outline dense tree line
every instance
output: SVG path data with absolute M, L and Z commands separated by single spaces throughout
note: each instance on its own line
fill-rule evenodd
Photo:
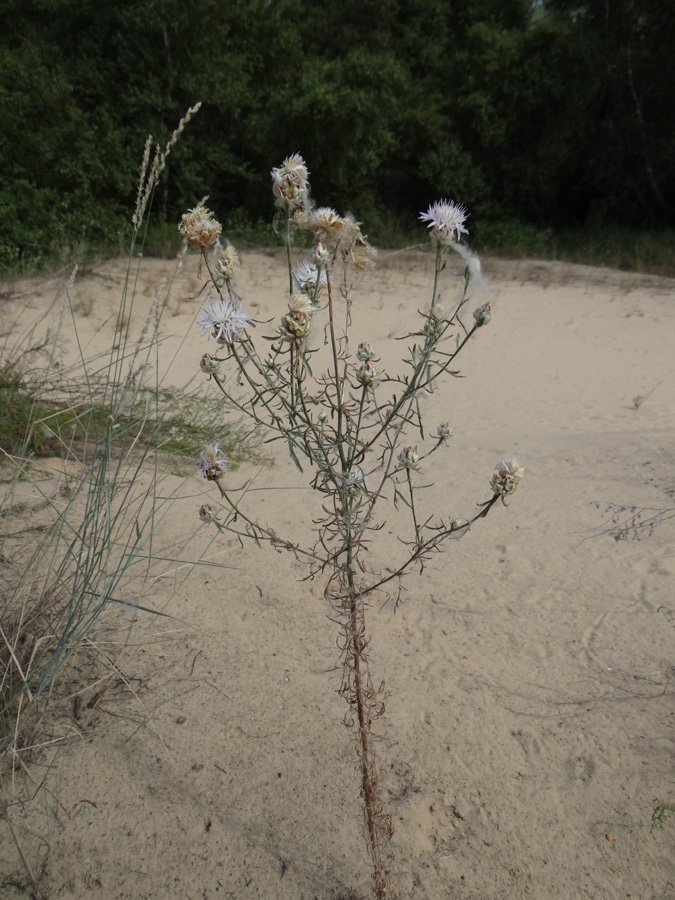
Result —
M 430 200 L 447 195 L 470 206 L 475 221 L 518 222 L 552 229 L 596 222 L 648 226 L 675 225 L 675 3 L 668 0 L 329 0 L 94 0 L 0 0 L 0 265 L 85 235 L 91 240 L 113 239 L 130 215 L 141 151 L 148 131 L 162 143 L 188 106 L 201 99 L 204 106 L 170 156 L 170 169 L 154 208 L 170 222 L 207 192 L 226 223 L 269 216 L 272 206 L 267 171 L 289 153 L 299 150 L 309 163 L 315 197 L 365 218 L 377 212 L 414 214 Z

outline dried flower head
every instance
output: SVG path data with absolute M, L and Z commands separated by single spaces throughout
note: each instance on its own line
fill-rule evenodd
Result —
M 200 507 L 199 514 L 200 520 L 204 523 L 209 524 L 217 521 L 218 516 L 218 512 L 217 508 L 210 504 L 205 504 Z
M 491 304 L 487 302 L 475 310 L 473 314 L 477 326 L 481 327 L 487 324 L 491 321 Z
M 307 226 L 315 236 L 315 244 L 321 243 L 329 252 L 335 250 L 344 238 L 348 225 L 347 220 L 338 215 L 336 211 L 329 207 L 321 207 L 312 211 L 307 220 Z
M 330 257 L 339 250 L 344 258 L 350 257 L 356 268 L 366 268 L 373 265 L 374 250 L 361 233 L 360 224 L 350 213 L 343 217 L 330 207 L 322 207 L 312 211 L 309 215 L 305 216 L 301 222 L 296 218 L 300 227 L 308 228 L 315 235 L 315 248 L 322 247 L 321 258 Z
M 212 298 L 202 310 L 200 319 L 197 324 L 202 328 L 202 334 L 210 333 L 220 344 L 232 345 L 236 337 L 243 338 L 245 331 L 252 323 L 251 317 L 243 311 L 241 305 L 230 299 Z
M 515 490 L 524 475 L 524 469 L 519 465 L 516 458 L 509 458 L 500 461 L 495 466 L 495 471 L 491 480 L 490 485 L 494 493 L 502 497 L 502 501 L 506 504 L 506 496 Z
M 226 457 L 220 449 L 220 444 L 215 444 L 206 446 L 200 455 L 198 461 L 202 477 L 211 481 L 216 481 L 223 477 L 227 472 Z
M 354 265 L 358 269 L 369 269 L 374 267 L 375 263 L 376 251 L 359 230 L 352 241 L 351 250 L 351 259 Z
M 298 208 L 308 206 L 309 196 L 308 170 L 303 158 L 297 153 L 285 159 L 281 167 L 273 169 L 271 173 L 273 184 L 273 191 L 277 205 L 281 208 L 289 212 Z
M 291 309 L 287 314 L 282 317 L 280 328 L 281 335 L 287 341 L 300 343 L 306 339 L 311 329 L 311 313 L 304 309 Z
M 210 354 L 206 353 L 201 357 L 200 364 L 200 369 L 206 374 L 210 376 L 217 373 L 220 367 L 220 361 Z
M 310 217 L 310 208 L 300 207 L 292 213 L 292 221 L 295 226 L 302 229 L 308 229 Z
M 369 361 L 375 359 L 375 351 L 371 344 L 366 342 L 363 342 L 358 345 L 356 356 L 361 361 Z
M 407 469 L 415 469 L 419 463 L 420 457 L 416 447 L 408 446 L 400 452 L 398 459 L 402 466 Z
M 221 233 L 221 225 L 209 210 L 204 206 L 203 201 L 193 209 L 183 215 L 178 229 L 185 237 L 190 245 L 196 248 L 206 248 L 215 242 Z
M 233 245 L 227 244 L 221 251 L 216 259 L 216 268 L 217 272 L 224 280 L 229 282 L 233 281 L 239 270 L 240 262 L 237 252 Z
M 438 436 L 440 440 L 444 441 L 453 435 L 454 431 L 449 422 L 445 422 L 438 425 L 436 430 Z
M 420 221 L 427 222 L 431 232 L 432 239 L 437 241 L 443 246 L 448 246 L 455 241 L 459 241 L 461 233 L 469 234 L 464 224 L 468 214 L 466 208 L 449 200 L 441 200 L 432 204 L 426 212 L 420 213 Z
M 316 308 L 308 294 L 304 293 L 300 294 L 294 294 L 290 297 L 288 305 L 291 311 L 297 310 L 309 313 L 311 314 Z
M 362 385 L 367 388 L 375 388 L 379 382 L 381 377 L 376 368 L 370 360 L 365 360 L 356 372 L 356 380 Z

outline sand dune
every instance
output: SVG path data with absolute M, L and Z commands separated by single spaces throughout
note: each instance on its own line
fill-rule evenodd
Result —
M 494 316 L 461 358 L 462 374 L 429 399 L 425 412 L 431 427 L 448 418 L 456 431 L 447 448 L 434 454 L 424 512 L 466 517 L 488 496 L 492 465 L 503 456 L 517 456 L 527 473 L 507 509 L 500 506 L 427 567 L 404 578 L 403 602 L 396 613 L 383 595 L 370 611 L 372 667 L 391 692 L 385 720 L 390 746 L 381 747 L 384 792 L 395 823 L 392 867 L 400 897 L 418 900 L 559 900 L 669 900 L 675 896 L 675 823 L 649 834 L 654 797 L 675 801 L 675 632 L 661 608 L 674 609 L 673 520 L 638 540 L 614 540 L 606 506 L 675 507 L 675 284 L 668 280 L 556 263 L 488 261 Z M 49 784 L 55 798 L 45 890 L 53 898 L 258 898 L 282 900 L 345 900 L 368 894 L 370 881 L 354 749 L 342 719 L 336 635 L 320 582 L 300 582 L 306 571 L 291 555 L 239 544 L 198 523 L 197 509 L 214 494 L 196 475 L 183 486 L 162 535 L 177 548 L 234 568 L 198 567 L 184 584 L 161 578 L 148 588 L 148 599 L 194 627 L 152 619 L 139 622 L 121 666 L 134 692 L 116 687 L 81 726 L 92 739 L 74 744 L 54 763 Z M 373 342 L 388 373 L 396 370 L 401 345 L 392 338 L 412 328 L 430 293 L 431 260 L 427 254 L 389 254 L 353 287 L 354 339 Z M 189 258 L 175 279 L 162 332 L 160 377 L 173 386 L 200 377 L 198 359 L 208 346 L 192 322 L 199 309 L 197 263 Z M 231 476 L 238 484 L 255 475 L 257 487 L 288 487 L 251 496 L 252 507 L 280 533 L 309 537 L 319 501 L 281 450 L 272 467 L 245 465 Z M 74 285 L 80 338 L 92 358 L 112 341 L 123 267 L 110 262 L 85 271 Z M 284 304 L 285 269 L 279 254 L 246 253 L 238 291 L 257 320 L 278 319 Z M 58 278 L 14 284 L 6 318 L 17 330 L 44 313 L 44 327 L 58 315 Z M 130 330 L 139 329 L 167 263 L 145 259 Z M 391 509 L 373 557 L 383 567 L 406 551 L 396 540 L 397 514 Z M 18 870 L 9 850 L 2 850 L 1 876 Z M 454 297 L 457 281 L 448 273 L 445 291 Z

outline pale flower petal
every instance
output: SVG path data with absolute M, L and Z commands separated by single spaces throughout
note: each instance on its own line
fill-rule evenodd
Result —
M 463 225 L 468 215 L 466 207 L 449 200 L 440 200 L 431 205 L 426 212 L 420 213 L 419 220 L 428 223 L 428 227 L 432 230 L 432 236 L 443 245 L 448 246 L 453 240 L 453 234 L 458 241 L 461 233 L 468 234 L 468 229 Z
M 230 299 L 212 298 L 202 310 L 200 319 L 197 324 L 202 328 L 202 334 L 208 333 L 220 343 L 231 345 L 236 337 L 243 338 L 245 334 L 245 329 L 252 325 L 252 319 L 242 308 L 240 304 Z

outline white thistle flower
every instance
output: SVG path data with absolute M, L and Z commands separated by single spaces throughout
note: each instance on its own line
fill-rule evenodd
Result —
M 400 452 L 398 459 L 402 466 L 407 469 L 416 469 L 420 459 L 420 455 L 418 452 L 416 447 L 409 446 Z
M 218 512 L 217 508 L 210 504 L 203 504 L 199 511 L 199 518 L 204 523 L 209 524 L 217 521 L 218 516 Z
M 230 299 L 212 298 L 202 310 L 200 318 L 197 324 L 202 328 L 202 335 L 208 333 L 216 339 L 219 343 L 231 345 L 236 337 L 243 338 L 245 330 L 252 324 L 252 319 L 242 308 L 240 304 Z
M 210 211 L 204 206 L 204 200 L 193 209 L 182 215 L 182 219 L 178 229 L 184 236 L 190 245 L 196 248 L 206 248 L 215 242 L 218 238 L 222 229 L 220 224 Z
M 317 280 L 318 282 L 318 293 L 320 293 L 321 289 L 327 286 L 327 278 L 325 269 L 321 269 L 319 275 L 319 270 L 315 264 L 306 260 L 297 266 L 295 273 L 295 278 L 301 291 L 309 295 L 313 298 L 317 290 Z
M 436 431 L 439 438 L 444 441 L 449 437 L 453 435 L 454 431 L 449 422 L 445 422 L 438 425 Z
M 273 192 L 278 206 L 288 212 L 307 205 L 309 201 L 309 187 L 308 178 L 309 172 L 302 156 L 297 153 L 285 159 L 281 167 L 275 168 L 271 171 L 271 175 L 273 183 Z
M 458 242 L 461 233 L 468 234 L 468 230 L 464 225 L 468 213 L 465 207 L 449 200 L 441 200 L 432 204 L 426 212 L 420 213 L 419 220 L 426 222 L 431 230 L 432 238 L 438 241 L 443 246 L 448 246 L 454 242 L 453 234 Z

